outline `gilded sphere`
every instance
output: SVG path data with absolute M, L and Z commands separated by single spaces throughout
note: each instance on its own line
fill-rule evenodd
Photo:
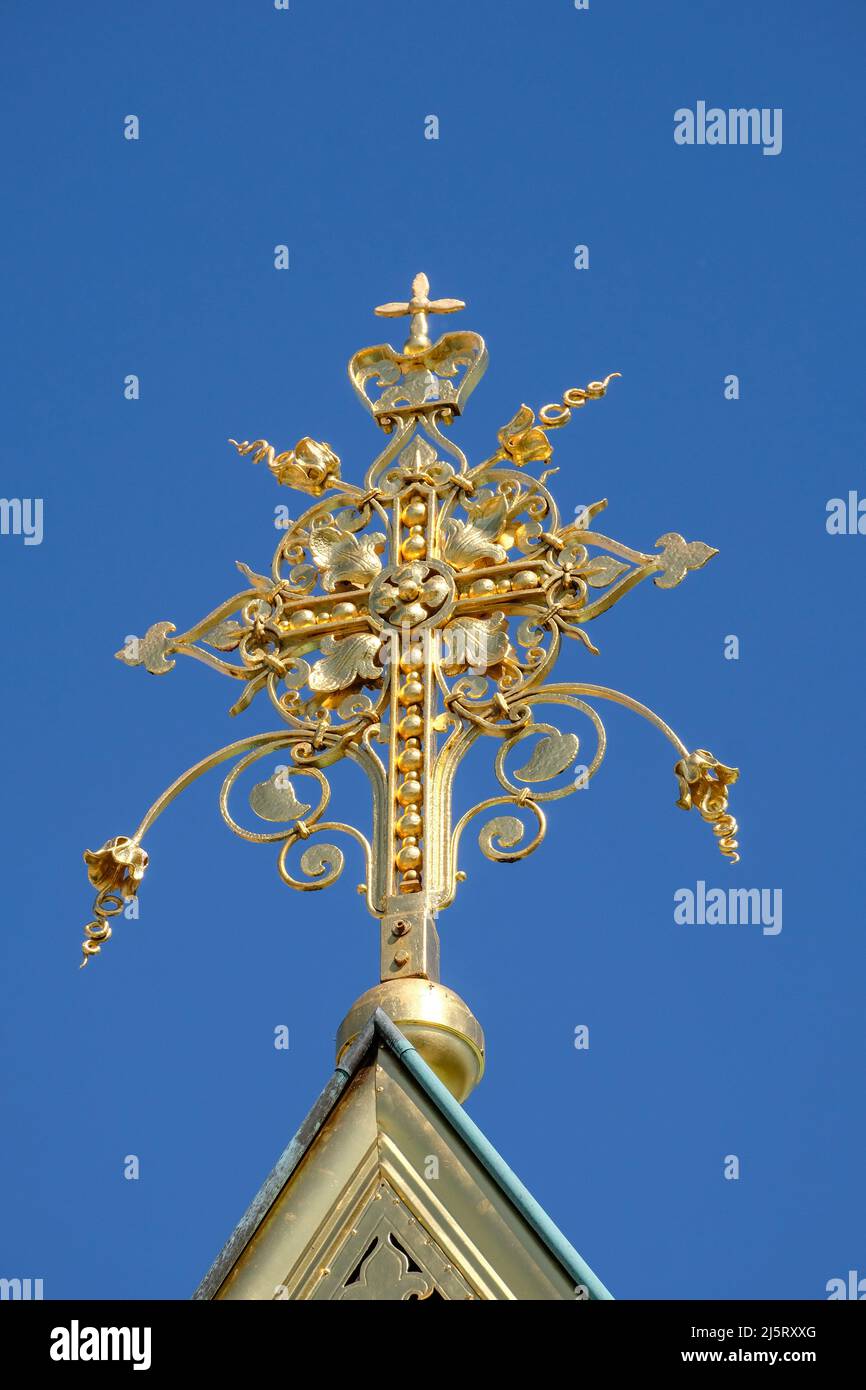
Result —
M 421 830 L 423 825 L 422 817 L 415 809 L 404 811 L 404 813 L 397 822 L 395 828 L 398 835 L 402 838 L 417 836 Z
M 530 589 L 538 587 L 538 576 L 534 571 L 530 570 L 517 572 L 513 577 L 512 582 L 512 586 L 514 590 Z
M 480 1026 L 464 1002 L 450 990 L 426 979 L 402 977 L 388 980 L 370 990 L 357 1001 L 340 1027 L 337 1042 L 338 1063 L 378 1006 L 390 1017 L 458 1101 L 462 1103 L 481 1078 L 484 1070 L 484 1037 Z M 410 892 L 417 871 L 409 870 L 400 887 Z
M 418 703 L 423 697 L 423 686 L 419 680 L 411 679 L 404 683 L 399 692 L 399 699 L 401 704 L 406 705 L 413 705 Z
M 291 616 L 290 624 L 292 628 L 300 628 L 312 624 L 316 622 L 316 615 L 312 610 L 304 609 L 294 611 L 296 612 Z
M 424 660 L 424 652 L 422 647 L 418 645 L 414 645 L 409 647 L 402 655 L 400 659 L 400 668 L 405 672 L 414 672 L 419 670 L 423 666 Z
M 411 845 L 404 845 L 399 851 L 396 856 L 396 865 L 401 872 L 415 869 L 420 865 L 422 856 L 421 851 L 417 846 Z
M 494 580 L 489 578 L 483 578 L 474 582 L 471 586 L 469 592 L 473 596 L 483 596 L 491 594 L 496 591 L 496 584 Z
M 422 535 L 410 534 L 403 543 L 401 547 L 401 552 L 403 557 L 408 560 L 412 560 L 419 559 L 425 555 L 426 551 L 426 538 Z
M 397 730 L 404 739 L 414 738 L 421 734 L 423 730 L 423 721 L 419 714 L 413 710 L 409 710 L 400 722 Z

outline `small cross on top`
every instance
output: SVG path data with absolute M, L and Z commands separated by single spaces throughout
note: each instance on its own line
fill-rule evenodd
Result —
M 391 302 L 378 306 L 374 311 L 377 315 L 388 317 L 411 316 L 409 337 L 404 346 L 405 353 L 414 353 L 423 351 L 431 346 L 429 334 L 428 315 L 452 313 L 464 309 L 465 303 L 457 299 L 446 298 L 431 301 L 428 296 L 430 286 L 428 278 L 424 273 L 418 273 L 412 283 L 412 299 L 407 302 Z

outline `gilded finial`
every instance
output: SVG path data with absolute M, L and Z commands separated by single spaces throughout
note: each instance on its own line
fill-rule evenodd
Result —
M 85 963 L 110 939 L 111 921 L 137 893 L 147 860 L 141 843 L 153 822 L 198 776 L 228 762 L 218 804 L 232 833 L 275 849 L 282 882 L 304 892 L 328 888 L 343 872 L 344 852 L 330 837 L 348 837 L 363 860 L 363 887 L 368 909 L 381 922 L 381 993 L 421 989 L 439 999 L 437 914 L 451 904 L 466 874 L 459 866 L 464 829 L 476 815 L 498 809 L 477 835 L 480 848 L 494 863 L 522 860 L 540 845 L 547 827 L 547 806 L 587 786 L 604 761 L 607 734 L 595 705 L 606 700 L 628 708 L 652 724 L 676 748 L 681 807 L 696 807 L 731 863 L 737 862 L 737 827 L 727 801 L 738 772 L 700 748 L 692 752 L 656 714 L 630 696 L 602 685 L 553 677 L 565 638 L 598 655 L 585 629 L 648 579 L 661 591 L 673 589 L 717 554 L 711 546 L 665 530 L 649 554 L 594 529 L 604 499 L 562 517 L 549 485 L 552 431 L 566 425 L 586 403 L 604 398 L 617 373 L 570 388 L 536 412 L 524 405 L 498 433 L 498 449 L 474 464 L 443 429 L 458 417 L 488 364 L 484 339 L 470 330 L 447 331 L 431 344 L 428 317 L 465 308 L 459 299 L 430 300 L 427 276 L 418 274 L 409 301 L 379 305 L 378 316 L 410 316 L 409 338 L 402 353 L 388 343 L 360 349 L 348 367 L 358 397 L 390 440 L 357 482 L 342 477 L 340 459 L 327 443 L 306 437 L 282 453 L 262 438 L 229 441 L 240 455 L 264 464 L 276 480 L 316 499 L 297 520 L 285 518 L 269 569 L 262 573 L 238 561 L 245 585 L 183 631 L 161 619 L 117 654 L 125 663 L 162 677 L 186 656 L 229 678 L 238 691 L 231 714 L 269 702 L 280 724 L 216 750 L 182 775 L 153 805 L 131 837 L 118 837 L 85 858 L 97 898 L 82 948 Z M 372 841 L 354 826 L 331 818 L 329 769 L 347 758 L 370 778 L 373 800 Z M 452 823 L 452 789 L 458 765 L 477 739 L 495 740 L 495 792 Z M 559 715 L 577 724 L 580 732 L 559 728 Z

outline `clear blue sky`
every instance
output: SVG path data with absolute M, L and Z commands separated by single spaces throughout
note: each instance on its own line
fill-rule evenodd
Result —
M 155 827 L 139 922 L 120 922 L 107 951 L 79 974 L 79 942 L 92 900 L 80 854 L 131 828 L 165 784 L 210 749 L 272 723 L 266 708 L 229 720 L 230 683 L 190 661 L 161 681 L 112 659 L 125 637 L 162 618 L 185 626 L 236 587 L 235 559 L 263 568 L 274 547 L 273 506 L 293 499 L 226 446 L 226 437 L 326 438 L 360 479 L 380 437 L 351 394 L 344 365 L 355 348 L 381 340 L 371 306 L 404 295 L 421 268 L 437 293 L 469 301 L 460 322 L 488 338 L 491 368 L 453 434 L 477 461 L 516 408 L 617 369 L 623 379 L 556 439 L 562 508 L 609 496 L 605 530 L 645 550 L 670 529 L 718 546 L 720 556 L 669 594 L 645 584 L 592 628 L 601 656 L 570 646 L 559 671 L 625 689 L 659 710 L 687 740 L 743 768 L 735 799 L 744 858 L 730 870 L 698 817 L 676 810 L 670 748 L 625 710 L 609 715 L 610 754 L 591 791 L 554 806 L 547 843 L 523 865 L 494 867 L 466 840 L 467 885 L 441 922 L 444 978 L 468 1000 L 488 1032 L 489 1067 L 469 1111 L 617 1297 L 823 1297 L 827 1280 L 866 1266 L 863 1184 L 863 583 L 866 537 L 826 534 L 827 499 L 866 489 L 863 461 L 863 7 L 852 0 L 709 4 L 442 2 L 435 6 L 296 1 L 283 13 L 266 0 L 183 4 L 5 6 L 1 89 L 4 119 L 2 494 L 45 499 L 43 544 L 0 536 L 7 633 L 3 690 L 3 1208 L 0 1275 L 44 1278 L 46 1297 L 187 1297 L 331 1072 L 333 1034 L 348 1006 L 377 976 L 376 928 L 355 893 L 356 863 L 330 892 L 300 896 L 279 884 L 271 851 L 235 840 L 218 820 L 216 777 L 200 785 Z M 784 890 L 783 931 L 675 924 L 673 894 L 698 882 Z M 674 144 L 674 111 L 697 104 L 783 108 L 783 151 Z M 490 793 L 490 766 L 477 759 L 461 784 L 460 806 Z M 363 788 L 340 780 L 340 812 L 363 821 Z M 123 400 L 126 374 L 140 376 L 141 400 Z M 140 1181 L 123 1179 L 124 1155 L 139 1155 Z M 125 115 L 140 116 L 139 142 L 122 138 Z M 275 244 L 290 246 L 291 269 L 273 269 Z M 590 246 L 590 269 L 573 269 L 575 244 Z M 440 117 L 439 142 L 422 138 L 427 114 Z M 277 1024 L 290 1027 L 289 1052 L 272 1047 Z M 740 1157 L 740 1180 L 723 1179 L 727 1154 Z M 572 1047 L 579 1023 L 590 1025 L 589 1051 Z M 740 660 L 723 658 L 726 635 L 740 637 Z M 723 398 L 729 373 L 740 376 L 740 400 Z

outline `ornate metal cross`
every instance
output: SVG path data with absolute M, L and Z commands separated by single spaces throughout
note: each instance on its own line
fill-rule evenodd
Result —
M 488 363 L 484 340 L 473 332 L 449 332 L 431 344 L 427 316 L 464 308 L 460 300 L 429 301 L 427 277 L 417 276 L 409 302 L 380 306 L 377 314 L 411 314 L 410 336 L 401 353 L 386 344 L 360 350 L 348 365 L 353 389 L 389 439 L 359 487 L 340 478 L 340 461 L 329 445 L 306 438 L 279 455 L 265 440 L 231 442 L 240 454 L 265 463 L 278 482 L 317 499 L 299 520 L 287 523 L 266 575 L 239 564 L 247 585 L 182 634 L 163 621 L 116 655 L 157 675 L 170 671 L 179 655 L 191 656 L 242 685 L 231 714 L 240 714 L 259 693 L 271 701 L 282 727 L 222 747 L 182 775 L 155 803 L 132 836 L 116 838 L 85 858 L 97 897 L 83 945 L 83 965 L 111 936 L 110 920 L 137 891 L 148 860 L 141 841 L 154 820 L 187 785 L 216 764 L 232 761 L 219 798 L 229 828 L 250 841 L 279 845 L 278 871 L 286 883 L 301 890 L 325 889 L 343 872 L 343 851 L 318 837 L 331 832 L 350 836 L 364 851 L 366 906 L 381 923 L 381 979 L 438 980 L 437 914 L 455 899 L 462 834 L 476 814 L 510 807 L 483 827 L 478 842 L 492 861 L 518 861 L 537 847 L 546 832 L 545 803 L 571 794 L 595 775 L 605 754 L 605 730 L 593 702 L 613 700 L 645 717 L 674 745 L 680 807 L 695 807 L 714 830 L 723 854 L 737 860 L 736 823 L 727 810 L 728 786 L 739 774 L 700 748 L 692 752 L 655 713 L 625 694 L 587 682 L 551 682 L 563 636 L 597 653 L 584 628 L 647 577 L 669 589 L 717 552 L 671 531 L 657 540 L 654 554 L 639 552 L 593 529 L 605 500 L 563 523 L 547 484 L 552 468 L 533 476 L 526 468 L 551 460 L 550 432 L 567 424 L 576 410 L 605 395 L 613 376 L 572 389 L 536 414 L 525 404 L 499 432 L 495 453 L 475 466 L 443 432 L 459 416 Z M 326 818 L 331 795 L 326 769 L 344 757 L 363 768 L 372 784 L 372 834 Z M 496 792 L 452 824 L 452 785 L 461 759 L 480 737 L 496 740 Z M 229 803 L 244 772 L 278 755 L 284 763 L 248 793 L 261 828 L 252 831 L 237 821 Z M 577 765 L 580 738 L 538 718 L 548 706 L 574 712 L 589 723 L 593 750 Z M 304 841 L 299 877 L 289 868 L 289 852 Z
M 432 301 L 428 298 L 429 284 L 427 276 L 421 272 L 414 278 L 412 286 L 412 298 L 407 302 L 391 302 L 377 307 L 374 312 L 379 316 L 392 317 L 411 316 L 410 335 L 404 347 L 404 352 L 411 352 L 430 347 L 428 315 L 451 313 L 465 308 L 465 302 L 454 299 L 443 299 Z

